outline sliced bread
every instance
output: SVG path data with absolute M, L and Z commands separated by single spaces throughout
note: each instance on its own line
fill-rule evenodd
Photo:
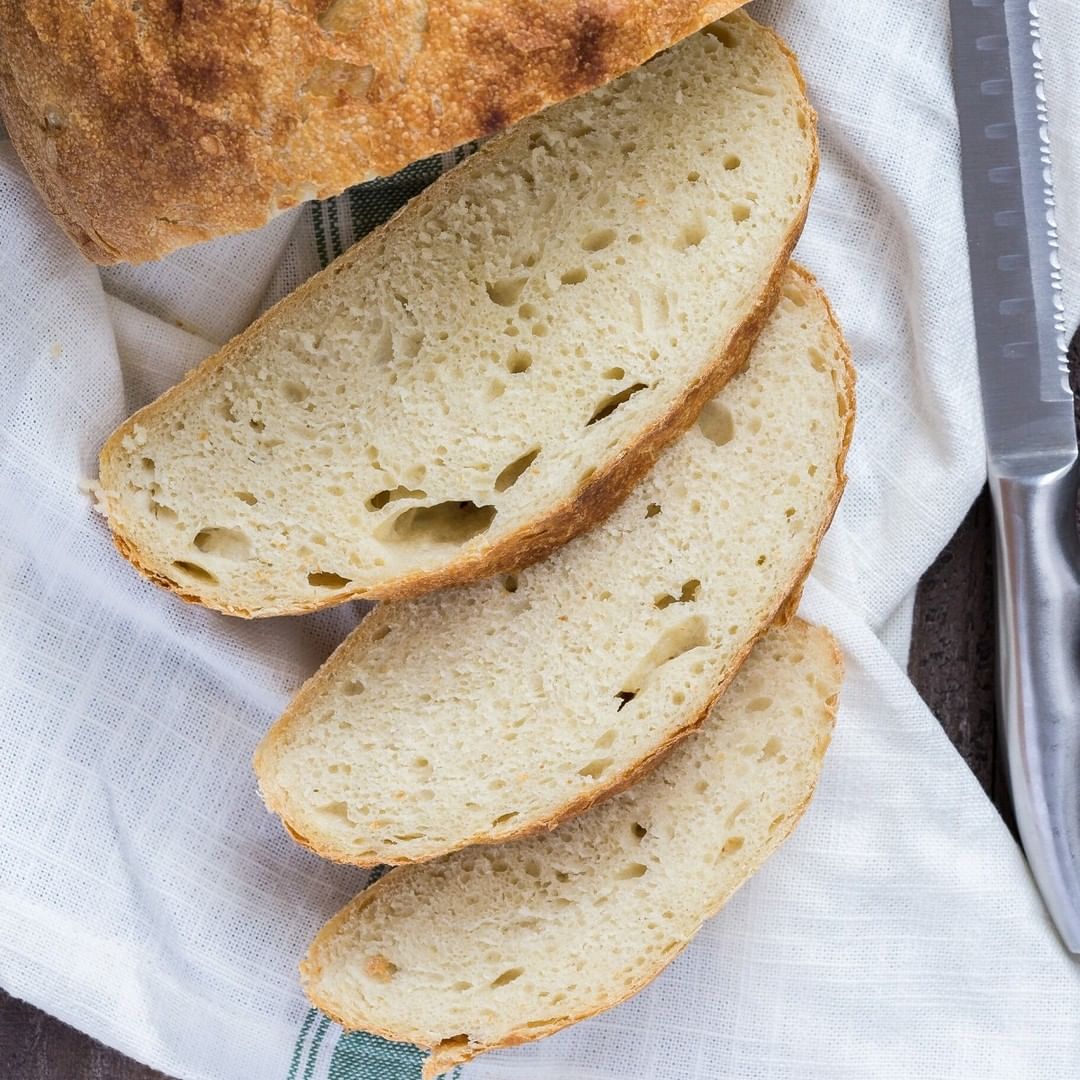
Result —
M 300 968 L 305 990 L 315 1005 L 344 1025 L 434 1048 L 423 1073 L 428 1079 L 486 1050 L 535 1040 L 610 1007 L 638 991 L 662 970 L 792 829 L 810 800 L 831 733 L 842 668 L 830 634 L 796 620 L 766 634 L 703 727 L 683 741 L 655 771 L 635 786 L 552 832 L 512 843 L 460 852 L 428 864 L 396 869 L 350 903 L 319 932 Z
M 396 599 L 526 565 L 605 517 L 740 365 L 776 298 L 780 275 L 803 222 L 817 162 L 813 116 L 791 55 L 771 32 L 738 13 L 688 39 L 617 82 L 543 113 L 489 143 L 112 435 L 101 454 L 100 496 L 119 548 L 146 575 L 184 597 L 235 615 L 260 616 L 306 611 L 356 597 Z
M 705 407 L 695 427 L 666 452 L 622 507 L 604 524 L 528 570 L 453 590 L 376 608 L 305 687 L 257 748 L 255 766 L 264 799 L 298 840 L 328 858 L 366 865 L 424 860 L 468 844 L 500 841 L 548 827 L 631 782 L 704 718 L 757 639 L 795 597 L 840 496 L 853 414 L 852 373 L 845 346 L 824 298 L 804 272 L 792 269 L 785 280 L 784 295 L 752 353 L 750 366 Z

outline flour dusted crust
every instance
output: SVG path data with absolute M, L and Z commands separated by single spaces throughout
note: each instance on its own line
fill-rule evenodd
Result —
M 102 263 L 151 260 L 193 242 L 258 227 L 278 212 L 310 198 L 329 196 L 366 179 L 391 173 L 410 162 L 504 128 L 528 114 L 609 81 L 739 5 L 735 0 L 280 0 L 97 0 L 93 4 L 53 0 L 0 0 L 0 116 L 52 212 L 88 257 Z
M 708 720 L 641 783 L 553 831 L 533 838 L 458 853 L 425 865 L 395 869 L 343 908 L 320 930 L 300 967 L 304 988 L 314 1004 L 343 1025 L 432 1048 L 424 1073 L 428 1079 L 485 1051 L 531 1042 L 616 1005 L 646 986 L 791 832 L 812 796 L 831 734 L 842 673 L 841 657 L 830 634 L 797 620 L 767 633 Z

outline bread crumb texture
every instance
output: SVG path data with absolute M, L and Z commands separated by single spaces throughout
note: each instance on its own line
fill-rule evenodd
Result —
M 774 295 L 777 275 L 803 219 L 817 162 L 813 118 L 792 61 L 773 35 L 742 15 L 708 28 L 609 86 L 553 108 L 489 144 L 112 436 L 102 454 L 101 479 L 118 545 L 148 576 L 189 598 L 235 614 L 266 615 L 307 610 L 354 597 L 393 598 L 530 562 L 609 512 L 648 465 L 742 361 Z
M 811 797 L 830 737 L 841 677 L 839 656 L 829 634 L 796 620 L 766 634 L 708 720 L 642 782 L 551 832 L 494 847 L 469 849 L 424 865 L 396 869 L 345 907 L 317 936 L 301 966 L 305 989 L 315 1004 L 346 1025 L 436 1048 L 425 1075 L 431 1076 L 486 1049 L 530 1041 L 611 1006 L 643 987 L 685 946 L 702 925 L 790 832 Z
M 851 368 L 844 343 L 822 295 L 802 271 L 790 270 L 782 297 L 745 370 L 704 408 L 695 426 L 665 453 L 624 504 L 605 523 L 527 570 L 408 601 L 378 606 L 303 690 L 257 750 L 256 765 L 263 796 L 296 836 L 325 856 L 366 865 L 423 860 L 470 843 L 495 841 L 551 825 L 630 781 L 701 720 L 757 638 L 780 613 L 789 594 L 801 584 L 840 495 L 853 409 Z

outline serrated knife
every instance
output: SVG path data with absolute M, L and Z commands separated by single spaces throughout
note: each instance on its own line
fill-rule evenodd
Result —
M 996 516 L 999 709 L 1009 782 L 1021 841 L 1045 903 L 1069 951 L 1080 954 L 1080 548 L 1076 532 L 1077 446 L 1062 311 L 1037 4 L 1027 0 L 951 0 L 954 81 L 961 141 L 963 193 L 970 260 L 977 347 L 987 439 L 989 483 Z

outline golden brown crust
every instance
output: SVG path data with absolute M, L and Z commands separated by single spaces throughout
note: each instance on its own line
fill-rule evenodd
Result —
M 607 82 L 740 5 L 742 0 L 307 0 L 266 0 L 258 5 L 231 0 L 101 0 L 85 5 L 56 0 L 0 0 L 0 113 L 20 156 L 55 216 L 88 257 L 100 263 L 154 259 L 186 244 L 259 226 L 275 213 L 312 197 L 327 197 L 365 179 L 389 174 L 418 159 L 493 133 L 546 106 Z
M 733 659 L 721 681 L 712 690 L 704 707 L 628 770 L 563 804 L 548 818 L 523 824 L 496 837 L 482 832 L 431 854 L 417 857 L 383 855 L 367 858 L 307 838 L 291 823 L 287 792 L 268 783 L 268 757 L 271 747 L 282 739 L 287 729 L 329 681 L 333 680 L 348 653 L 374 639 L 385 620 L 396 616 L 392 605 L 380 606 L 368 616 L 301 689 L 278 720 L 271 727 L 255 752 L 253 763 L 265 804 L 281 819 L 288 834 L 303 847 L 332 861 L 367 867 L 389 862 L 398 865 L 423 862 L 472 845 L 509 842 L 553 829 L 566 820 L 625 789 L 656 767 L 682 739 L 699 727 L 740 670 L 754 646 L 775 622 L 788 623 L 793 616 L 821 542 L 830 525 L 846 485 L 845 463 L 853 432 L 855 409 L 855 373 L 849 349 L 829 301 L 809 271 L 793 262 L 790 269 L 817 295 L 824 308 L 842 355 L 841 385 L 837 388 L 845 403 L 843 412 L 844 428 L 836 464 L 835 479 L 822 520 L 809 545 L 806 560 L 792 576 L 791 583 Z
M 434 1080 L 448 1070 L 488 1051 L 516 1046 L 542 1038 L 607 1010 L 635 995 L 656 978 L 664 969 L 690 942 L 705 921 L 715 915 L 764 862 L 790 835 L 808 807 L 816 788 L 816 771 L 804 798 L 773 831 L 759 858 L 753 863 L 735 888 L 709 901 L 704 907 L 697 927 L 676 949 L 666 955 L 638 980 L 588 1009 L 557 1019 L 545 1027 L 523 1027 L 509 1033 L 497 1042 L 481 1044 L 459 1038 L 434 1043 L 418 1043 L 432 1051 L 423 1068 L 424 1080 Z M 382 1027 L 366 1018 L 344 1017 L 328 1002 L 320 998 L 314 987 L 321 972 L 315 955 L 318 944 L 332 937 L 337 928 L 384 891 L 395 888 L 399 871 L 393 870 L 354 898 L 329 920 L 318 933 L 300 967 L 303 988 L 313 1005 L 346 1029 L 362 1029 L 394 1041 L 413 1041 L 417 1033 Z M 828 631 L 820 627 L 807 627 L 827 644 L 837 686 L 843 679 L 843 660 L 837 643 Z M 827 750 L 835 722 L 836 700 L 835 695 L 826 701 L 827 713 L 814 754 L 819 762 Z
M 541 516 L 481 548 L 465 553 L 439 569 L 412 572 L 377 585 L 344 590 L 306 602 L 264 607 L 254 611 L 214 600 L 172 579 L 122 531 L 122 525 L 110 515 L 109 522 L 118 551 L 144 576 L 182 598 L 230 615 L 251 618 L 304 614 L 353 599 L 380 601 L 405 599 L 526 567 L 607 518 L 618 507 L 667 445 L 692 426 L 701 410 L 744 365 L 780 295 L 781 282 L 804 225 L 819 166 L 815 113 L 804 95 L 802 105 L 812 145 L 802 209 L 786 235 L 775 260 L 763 278 L 752 308 L 735 328 L 713 362 L 636 441 L 600 464 L 585 485 Z M 149 424 L 193 384 L 206 381 L 295 308 L 303 308 L 327 279 L 363 260 L 369 250 L 380 243 L 383 229 L 390 227 L 392 218 L 267 312 L 221 350 L 187 373 L 182 381 L 120 425 L 103 446 L 100 457 L 101 483 L 108 490 L 111 463 L 127 453 L 122 444 L 139 424 Z M 456 169 L 443 176 L 408 205 L 419 210 L 434 198 L 454 198 L 454 188 L 463 182 Z M 802 90 L 806 89 L 796 59 L 781 39 L 766 29 L 786 56 Z M 500 140 L 493 140 L 480 154 L 498 154 Z

